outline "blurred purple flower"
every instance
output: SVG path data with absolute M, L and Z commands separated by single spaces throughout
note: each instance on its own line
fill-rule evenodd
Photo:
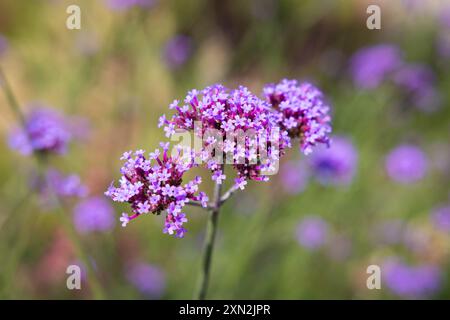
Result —
M 324 245 L 327 239 L 328 235 L 328 223 L 319 217 L 310 216 L 302 219 L 302 220 L 297 227 L 296 234 L 297 240 L 301 246 L 311 250 L 317 249 Z
M 75 174 L 66 175 L 53 168 L 49 168 L 45 174 L 46 175 L 41 176 L 34 174 L 31 175 L 30 184 L 30 188 L 39 194 L 41 203 L 44 207 L 53 208 L 56 204 L 56 197 L 61 198 L 81 198 L 86 196 L 88 192 L 87 186 L 83 185 L 79 177 Z
M 396 46 L 388 44 L 381 44 L 373 46 L 362 48 L 353 55 L 350 60 L 350 71 L 354 84 L 359 87 L 365 89 L 373 89 L 377 87 L 394 71 L 402 64 L 402 55 L 400 51 Z
M 435 87 L 435 77 L 433 71 L 428 66 L 416 64 L 410 64 L 404 66 L 393 75 L 393 82 L 397 85 L 404 91 L 407 96 L 408 103 L 412 104 L 425 111 L 434 111 L 439 105 L 440 97 Z
M 66 152 L 68 144 L 73 137 L 69 123 L 65 117 L 55 110 L 42 107 L 39 105 L 32 105 L 33 110 L 27 115 L 25 120 L 26 132 L 21 128 L 15 128 L 10 132 L 9 139 L 9 146 L 13 149 L 18 151 L 24 155 L 30 155 L 34 152 L 41 152 L 62 154 Z
M 351 182 L 355 173 L 357 166 L 358 155 L 356 149 L 347 137 L 333 137 L 330 147 L 321 146 L 312 154 L 309 160 L 313 175 L 321 184 L 328 185 L 346 185 Z
M 101 197 L 91 197 L 81 202 L 75 207 L 74 212 L 74 223 L 76 228 L 78 232 L 82 233 L 86 233 L 96 231 L 107 231 L 113 228 L 115 224 L 115 219 L 113 213 L 113 209 L 109 202 L 105 198 Z
M 133 7 L 138 7 L 146 9 L 148 9 L 154 6 L 156 2 L 156 0 L 107 0 L 106 3 L 108 7 L 112 10 L 118 11 L 122 11 L 127 10 Z
M 163 294 L 165 290 L 165 275 L 163 271 L 159 268 L 155 266 L 148 264 L 143 263 L 139 263 L 131 266 L 127 271 L 127 277 L 131 284 L 139 290 L 143 294 L 151 298 L 156 299 L 160 298 Z
M 441 230 L 446 232 L 450 232 L 450 206 L 446 205 L 448 206 L 443 206 L 436 208 L 433 212 L 431 217 L 433 222 L 436 227 L 437 228 Z
M 407 184 L 415 182 L 423 178 L 426 173 L 428 164 L 427 158 L 424 152 L 419 148 L 415 146 L 405 144 L 407 145 L 401 145 L 397 147 L 388 154 L 385 161 L 385 167 L 390 178 L 399 183 Z
M 1 34 L 0 35 L 0 57 L 5 54 L 8 48 L 8 42 L 6 37 Z
M 439 15 L 439 20 L 440 24 L 443 29 L 450 29 L 450 6 L 448 6 L 442 10 L 440 16 Z
M 291 161 L 282 165 L 280 175 L 282 183 L 282 187 L 287 193 L 292 194 L 298 194 L 304 190 L 308 182 L 309 176 L 309 172 L 305 162 L 303 161 Z
M 181 66 L 187 61 L 191 54 L 192 50 L 192 41 L 190 37 L 183 35 L 177 35 L 171 39 L 167 42 L 164 48 L 164 59 L 168 67 L 172 69 L 175 69 Z
M 421 299 L 429 297 L 438 292 L 439 291 L 442 278 L 441 270 L 437 266 L 425 264 L 416 266 L 411 266 L 398 261 L 389 261 L 383 266 L 384 280 L 389 289 L 395 294 L 403 298 Z
M 79 176 L 75 174 L 65 175 L 55 169 L 49 169 L 46 176 L 46 183 L 43 190 L 51 191 L 55 192 L 58 196 L 65 197 L 83 197 L 87 195 L 87 187 L 82 184 Z

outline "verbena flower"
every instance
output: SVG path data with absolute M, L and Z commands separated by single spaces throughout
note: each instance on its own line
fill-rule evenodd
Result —
M 278 117 L 278 122 L 281 128 L 287 131 L 289 137 L 299 139 L 302 152 L 307 155 L 312 152 L 313 147 L 319 144 L 329 144 L 328 134 L 332 131 L 330 124 L 331 118 L 329 114 L 330 108 L 324 99 L 322 92 L 310 83 L 303 83 L 299 84 L 296 80 L 289 80 L 285 79 L 277 84 L 269 84 L 264 87 L 264 94 L 267 100 L 275 110 L 279 112 Z
M 423 299 L 431 296 L 436 293 L 440 288 L 442 277 L 442 272 L 437 266 L 428 264 L 417 265 L 415 266 L 406 264 L 399 261 L 388 261 L 383 267 L 384 277 L 384 281 L 390 290 L 395 294 L 401 297 L 406 298 Z
M 437 49 L 438 53 L 441 57 L 445 59 L 449 59 L 450 57 L 450 5 L 441 11 L 439 22 L 440 22 L 438 28 L 439 28 L 437 38 Z
M 30 182 L 30 187 L 37 192 L 43 205 L 51 207 L 55 206 L 55 197 L 62 199 L 82 198 L 86 196 L 88 192 L 88 188 L 82 183 L 80 177 L 75 174 L 69 174 L 67 175 L 54 168 L 49 168 L 43 176 L 34 176 Z
M 399 69 L 393 76 L 394 83 L 405 93 L 406 97 L 407 103 L 416 106 L 420 109 L 426 111 L 432 111 L 439 107 L 440 97 L 435 87 L 436 82 L 434 73 L 430 67 L 424 65 L 414 64 L 408 64 Z
M 302 219 L 302 221 L 298 224 L 296 232 L 297 242 L 298 240 L 299 244 L 307 249 L 312 250 L 318 249 L 324 245 L 327 239 L 328 235 L 328 223 L 319 217 L 309 216 Z
M 188 59 L 191 53 L 192 49 L 192 42 L 190 37 L 183 35 L 177 35 L 168 41 L 165 46 L 164 51 L 164 59 L 168 67 L 172 69 L 176 69 L 185 63 Z
M 74 209 L 74 216 L 73 216 L 75 228 L 81 233 L 85 233 L 98 231 L 102 232 L 110 230 L 114 227 L 115 223 L 114 214 L 113 215 L 114 210 L 108 201 L 104 197 L 100 197 L 91 197 L 78 203 Z
M 439 229 L 445 232 L 450 232 L 450 206 L 446 205 L 448 206 L 442 206 L 437 208 L 433 210 L 432 216 L 432 220 L 435 226 Z
M 317 148 L 313 154 L 309 158 L 310 167 L 312 170 L 312 174 L 321 184 L 345 185 L 349 184 L 352 180 L 356 170 L 358 155 L 356 150 L 350 140 L 344 137 L 338 136 L 333 138 L 330 148 L 321 147 Z
M 280 171 L 281 185 L 284 191 L 290 194 L 297 194 L 303 191 L 307 186 L 310 174 L 307 165 L 305 161 L 291 161 L 286 163 L 282 166 Z
M 350 60 L 350 71 L 354 84 L 360 88 L 369 89 L 373 89 L 377 87 L 390 76 L 390 74 L 402 65 L 402 55 L 400 51 L 396 46 L 388 44 L 380 44 L 378 45 L 362 48 L 353 55 Z
M 139 290 L 143 294 L 151 298 L 155 299 L 159 298 L 163 295 L 166 285 L 165 276 L 164 272 L 160 268 L 150 264 L 142 263 L 137 263 L 130 266 L 126 271 L 126 275 L 131 284 Z
M 143 214 L 150 213 L 159 214 L 163 211 L 167 211 L 163 232 L 182 238 L 186 231 L 183 225 L 187 220 L 182 210 L 185 204 L 191 200 L 200 201 L 206 208 L 208 199 L 204 193 L 197 191 L 202 178 L 198 177 L 182 185 L 183 174 L 191 168 L 194 164 L 189 160 L 192 155 L 185 156 L 180 147 L 173 156 L 168 154 L 169 144 L 161 143 L 162 152 L 158 148 L 146 158 L 142 149 L 135 152 L 125 152 L 121 159 L 125 162 L 121 170 L 122 175 L 117 188 L 112 183 L 105 194 L 114 201 L 130 203 L 133 214 L 130 216 L 124 212 L 120 220 L 125 227 L 128 222 Z
M 49 169 L 46 176 L 46 184 L 43 189 L 49 188 L 53 189 L 53 192 L 62 197 L 83 197 L 87 195 L 87 186 L 83 185 L 79 176 L 75 174 L 65 175 L 59 171 L 55 169 Z
M 68 119 L 55 110 L 42 107 L 39 105 L 34 105 L 32 111 L 26 116 L 25 123 L 25 130 L 22 128 L 14 128 L 9 135 L 9 144 L 11 148 L 18 151 L 24 155 L 29 155 L 34 152 L 38 152 L 62 154 L 66 152 L 68 144 L 74 138 L 71 126 Z
M 231 163 L 237 172 L 236 186 L 242 189 L 245 185 L 244 180 L 268 181 L 268 177 L 265 173 L 274 171 L 279 159 L 286 147 L 290 146 L 290 140 L 285 131 L 279 130 L 277 114 L 271 110 L 269 105 L 251 93 L 247 88 L 242 86 L 235 90 L 230 90 L 222 85 L 218 84 L 206 88 L 200 91 L 196 90 L 190 91 L 182 103 L 176 99 L 169 107 L 177 112 L 170 120 L 164 116 L 160 117 L 159 126 L 163 126 L 167 137 L 171 137 L 177 129 L 193 131 L 199 137 L 203 137 L 203 143 L 202 150 L 196 150 L 203 163 L 212 171 L 212 179 L 218 183 L 222 183 L 226 178 L 222 168 L 222 164 Z M 241 135 L 242 140 L 234 138 Z
M 423 178 L 426 173 L 428 165 L 428 161 L 424 152 L 417 146 L 405 144 L 407 145 L 401 145 L 397 147 L 388 154 L 385 161 L 386 170 L 391 179 L 400 183 L 407 184 L 415 182 Z

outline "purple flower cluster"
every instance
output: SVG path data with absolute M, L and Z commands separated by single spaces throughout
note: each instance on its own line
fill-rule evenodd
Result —
M 41 201 L 44 206 L 53 207 L 56 205 L 55 200 L 55 196 L 61 199 L 82 198 L 86 196 L 88 192 L 88 188 L 82 183 L 80 177 L 75 174 L 71 174 L 67 175 L 51 167 L 43 176 L 33 176 L 30 182 L 30 187 L 38 193 Z
M 65 117 L 53 109 L 44 108 L 36 105 L 33 110 L 28 114 L 25 120 L 25 125 L 26 129 L 18 128 L 13 129 L 9 137 L 9 144 L 11 148 L 17 150 L 24 155 L 30 155 L 34 152 L 40 152 L 62 154 L 67 150 L 68 143 L 73 139 L 72 129 Z
M 113 209 L 109 202 L 102 197 L 91 197 L 77 204 L 77 205 L 74 209 L 74 216 L 73 216 L 75 228 L 81 233 L 87 233 L 97 231 L 101 232 L 110 230 L 115 226 L 115 221 L 113 213 Z
M 449 59 L 450 57 L 450 5 L 442 11 L 440 16 L 439 23 L 439 30 L 437 38 L 437 49 L 438 53 L 441 57 L 445 59 Z
M 329 227 L 327 222 L 322 219 L 318 217 L 310 216 L 312 217 L 305 217 L 299 224 L 297 228 L 296 233 L 297 239 L 300 245 L 310 250 L 314 250 L 319 248 L 323 246 L 327 240 Z
M 409 184 L 417 181 L 423 178 L 426 174 L 428 163 L 425 153 L 419 148 L 413 145 L 400 145 L 388 154 L 385 164 L 387 172 L 391 179 L 400 183 Z
M 48 190 L 50 187 L 58 196 L 65 197 L 83 197 L 87 195 L 87 186 L 83 185 L 79 176 L 75 174 L 65 175 L 55 169 L 49 169 L 46 175 L 46 183 L 43 190 Z
M 169 119 L 164 115 L 160 117 L 158 126 L 163 128 L 168 139 L 180 131 L 193 132 L 196 139 L 201 138 L 201 147 L 194 141 L 194 150 L 186 146 L 183 151 L 183 162 L 181 158 L 182 147 L 178 146 L 178 155 L 168 157 L 168 145 L 163 144 L 163 155 L 157 150 L 150 154 L 150 161 L 144 157 L 144 151 L 126 152 L 121 159 L 125 161 L 118 187 L 111 185 L 106 194 L 114 201 L 130 203 L 133 211 L 131 216 L 125 213 L 120 217 L 123 227 L 131 220 L 142 214 L 151 212 L 158 214 L 162 211 L 167 210 L 164 232 L 181 238 L 186 231 L 183 226 L 187 216 L 180 211 L 188 201 L 198 201 L 206 208 L 208 199 L 204 192 L 197 193 L 200 182 L 199 176 L 185 186 L 181 185 L 183 174 L 200 161 L 212 172 L 212 179 L 218 184 L 222 184 L 225 179 L 224 164 L 231 164 L 237 173 L 233 189 L 244 189 L 248 180 L 267 181 L 268 175 L 276 172 L 280 158 L 291 145 L 291 139 L 296 138 L 300 139 L 301 149 L 306 154 L 312 152 L 312 147 L 323 143 L 328 144 L 328 134 L 331 130 L 330 123 L 329 108 L 325 103 L 321 92 L 309 83 L 299 84 L 295 81 L 283 80 L 279 85 L 267 85 L 264 91 L 266 100 L 262 100 L 253 94 L 245 87 L 241 86 L 233 91 L 220 84 L 212 85 L 200 91 L 194 89 L 190 91 L 182 102 L 175 100 L 169 107 L 177 112 Z M 152 165 L 151 160 L 157 162 Z
M 319 147 L 311 156 L 309 160 L 311 169 L 312 168 L 313 175 L 321 184 L 345 185 L 349 184 L 352 180 L 356 170 L 358 155 L 356 150 L 352 143 L 346 137 L 333 137 L 330 148 Z
M 359 87 L 365 89 L 373 89 L 379 86 L 388 76 L 402 65 L 402 56 L 400 50 L 395 46 L 388 44 L 381 44 L 364 48 L 356 52 L 350 59 L 350 71 L 354 84 Z
M 435 86 L 435 76 L 432 70 L 428 67 L 424 65 L 412 64 L 407 64 L 393 75 L 393 81 L 404 92 L 408 102 L 416 106 L 420 109 L 426 111 L 432 111 L 438 107 L 440 98 Z
M 283 79 L 279 84 L 269 84 L 264 87 L 264 94 L 266 98 L 275 110 L 279 111 L 278 120 L 280 127 L 288 132 L 289 137 L 299 139 L 302 152 L 306 154 L 312 153 L 312 147 L 318 144 L 329 144 L 328 134 L 332 131 L 330 124 L 331 118 L 329 114 L 330 108 L 324 100 L 322 92 L 310 83 L 303 83 L 299 84 L 296 80 Z
M 445 232 L 450 232 L 450 206 L 448 205 L 446 206 L 442 206 L 435 209 L 432 214 L 432 220 L 435 226 L 439 229 Z
M 186 231 L 182 226 L 187 220 L 185 214 L 181 211 L 186 203 L 192 200 L 199 201 L 206 207 L 208 198 L 202 191 L 197 194 L 201 178 L 197 177 L 186 184 L 182 185 L 182 175 L 193 166 L 192 162 L 187 160 L 180 147 L 175 155 L 168 155 L 169 144 L 161 143 L 162 153 L 159 148 L 149 154 L 149 160 L 144 155 L 145 151 L 141 150 L 134 152 L 125 152 L 120 159 L 126 161 L 121 169 L 122 176 L 117 187 L 112 184 L 105 194 L 114 201 L 130 203 L 134 215 L 123 213 L 120 220 L 125 227 L 129 221 L 143 214 L 150 213 L 158 214 L 167 209 L 167 214 L 163 231 L 177 237 L 183 237 Z
M 287 193 L 292 194 L 296 194 L 302 192 L 306 187 L 308 182 L 309 176 L 309 171 L 307 167 L 306 162 L 300 161 L 291 161 L 284 164 L 281 168 L 280 174 L 282 182 L 282 187 Z
M 164 58 L 167 64 L 171 69 L 175 69 L 179 67 L 185 63 L 188 59 L 191 53 L 192 47 L 191 39 L 187 36 L 182 35 L 178 35 L 169 40 L 166 44 L 164 50 Z
M 159 268 L 155 266 L 149 264 L 141 263 L 137 263 L 128 268 L 127 273 L 127 277 L 130 282 L 143 294 L 151 298 L 157 299 L 161 297 L 164 292 L 165 288 L 165 275 L 163 271 Z
M 441 271 L 439 268 L 433 265 L 424 264 L 424 265 L 413 266 L 397 261 L 389 261 L 384 267 L 384 277 L 386 284 L 393 293 L 404 298 L 411 298 L 415 299 L 426 298 L 436 293 L 439 289 L 442 276 Z
M 382 44 L 363 48 L 358 51 L 351 57 L 349 70 L 354 83 L 358 87 L 364 89 L 374 89 L 381 85 L 384 81 L 392 81 L 403 95 L 406 104 L 414 106 L 424 111 L 434 111 L 440 104 L 441 98 L 436 88 L 435 76 L 431 68 L 418 64 L 403 62 L 401 50 L 397 47 L 389 44 Z
M 267 181 L 268 177 L 263 173 L 273 171 L 275 164 L 284 153 L 284 149 L 290 146 L 290 140 L 285 131 L 280 131 L 277 123 L 278 115 L 270 110 L 270 106 L 253 94 L 246 88 L 242 86 L 235 90 L 230 90 L 221 85 L 213 85 L 200 91 L 194 90 L 190 91 L 182 104 L 176 99 L 169 107 L 178 111 L 169 121 L 164 114 L 160 119 L 159 126 L 165 126 L 166 137 L 172 136 L 176 129 L 191 130 L 199 137 L 203 137 L 203 147 L 200 153 L 201 159 L 213 173 L 212 179 L 220 184 L 226 177 L 223 171 L 222 164 L 228 162 L 227 157 L 231 155 L 231 161 L 237 172 L 236 186 L 243 189 L 247 180 Z M 239 143 L 239 133 L 245 134 L 251 131 L 254 135 L 245 135 L 243 143 Z M 273 137 L 278 146 L 273 145 L 264 138 Z M 267 152 L 266 158 L 261 160 L 261 149 Z M 218 158 L 215 154 L 221 154 L 224 156 Z

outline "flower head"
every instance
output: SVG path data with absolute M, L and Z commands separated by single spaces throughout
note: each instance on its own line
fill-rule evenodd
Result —
M 188 59 L 191 53 L 192 49 L 192 43 L 191 39 L 187 36 L 181 35 L 177 35 L 168 41 L 165 46 L 164 51 L 164 58 L 167 64 L 171 69 L 175 69 L 179 67 L 185 63 Z
M 278 111 L 278 123 L 281 128 L 287 132 L 290 138 L 299 138 L 301 150 L 304 154 L 308 154 L 312 152 L 313 147 L 319 144 L 329 144 L 329 139 L 328 135 L 331 131 L 330 123 L 331 119 L 329 114 L 330 108 L 324 100 L 322 92 L 310 83 L 303 83 L 299 84 L 296 80 L 289 80 L 285 79 L 277 84 L 269 84 L 264 87 L 264 95 L 273 108 Z
M 442 206 L 435 209 L 432 214 L 432 220 L 435 226 L 439 229 L 446 232 L 450 232 L 450 206 L 446 205 L 448 206 Z
M 394 71 L 402 65 L 402 56 L 400 50 L 395 46 L 388 44 L 381 44 L 373 46 L 362 48 L 353 55 L 350 60 L 350 71 L 354 84 L 359 87 L 365 89 L 373 89 L 377 87 Z
M 133 153 L 129 152 L 124 153 L 121 159 L 125 162 L 121 170 L 122 176 L 117 187 L 111 185 L 105 194 L 114 201 L 130 203 L 133 214 L 130 216 L 124 213 L 120 219 L 122 226 L 126 226 L 128 222 L 143 214 L 150 213 L 159 214 L 163 211 L 167 211 L 164 229 L 164 233 L 168 233 L 177 237 L 182 237 L 186 231 L 182 226 L 187 220 L 181 211 L 185 204 L 191 200 L 205 202 L 205 194 L 195 194 L 201 181 L 199 177 L 183 185 L 182 180 L 183 174 L 193 166 L 192 162 L 186 161 L 180 148 L 175 155 L 168 155 L 168 145 L 162 144 L 163 152 L 158 149 L 147 159 L 141 149 Z
M 358 154 L 355 148 L 348 138 L 340 137 L 334 137 L 329 148 L 323 147 L 318 148 L 311 156 L 309 160 L 312 171 L 314 176 L 320 183 L 325 184 L 343 185 L 348 184 L 351 182 L 356 170 Z
M 395 294 L 404 298 L 413 298 L 417 299 L 429 297 L 439 290 L 442 276 L 441 271 L 437 266 L 425 264 L 413 266 L 414 265 L 408 265 L 399 261 L 388 261 L 383 268 L 385 276 L 385 282 L 389 289 Z
M 280 174 L 282 187 L 287 193 L 292 194 L 297 194 L 302 192 L 306 187 L 308 183 L 309 179 L 309 171 L 305 162 L 306 161 L 291 161 L 284 164 L 281 169 Z
M 435 76 L 432 70 L 428 66 L 416 64 L 410 64 L 404 66 L 393 75 L 393 82 L 405 93 L 407 102 L 425 111 L 432 111 L 438 107 L 440 98 L 435 86 Z
M 65 197 L 82 197 L 86 196 L 87 192 L 87 187 L 83 185 L 79 176 L 75 174 L 65 175 L 55 169 L 50 169 L 47 171 L 45 183 L 42 190 L 48 190 L 48 192 L 55 192 L 58 196 Z
M 113 228 L 115 223 L 113 213 L 113 209 L 109 203 L 104 197 L 91 197 L 77 204 L 74 210 L 74 224 L 77 231 L 81 233 L 85 233 L 97 231 L 107 231 Z
M 56 110 L 35 106 L 31 113 L 26 116 L 25 123 L 25 131 L 21 128 L 16 128 L 10 133 L 9 140 L 9 144 L 11 148 L 17 150 L 24 155 L 29 155 L 33 152 L 40 152 L 61 154 L 65 152 L 69 143 L 73 138 L 72 128 L 69 123 L 68 119 L 56 111 Z
M 394 180 L 400 183 L 407 184 L 415 182 L 421 179 L 425 176 L 427 169 L 427 157 L 421 149 L 413 145 L 400 145 L 388 154 L 385 164 L 388 175 Z
M 297 227 L 296 234 L 298 242 L 304 247 L 311 250 L 317 249 L 324 245 L 326 240 L 328 236 L 328 223 L 320 218 L 312 216 L 311 217 L 307 217 L 302 220 Z
M 126 274 L 128 279 L 131 283 L 135 287 L 142 293 L 152 298 L 160 298 L 164 292 L 165 288 L 165 275 L 163 271 L 158 267 L 149 264 L 143 263 L 137 263 L 129 267 Z
M 238 177 L 247 180 L 255 180 L 264 181 L 268 179 L 267 174 L 273 171 L 280 156 L 284 153 L 284 149 L 290 145 L 289 138 L 285 132 L 279 130 L 276 113 L 271 110 L 269 105 L 254 95 L 246 88 L 242 86 L 235 90 L 230 90 L 221 85 L 213 85 L 200 91 L 196 90 L 190 91 L 184 100 L 184 105 L 177 100 L 170 105 L 171 109 L 175 109 L 177 113 L 170 119 L 161 118 L 159 122 L 164 122 L 166 135 L 170 137 L 177 129 L 194 131 L 195 136 L 203 138 L 202 150 L 196 150 L 202 160 L 213 173 L 212 177 L 217 183 L 221 183 L 226 178 L 221 167 L 225 163 L 231 163 L 237 172 Z M 244 186 L 242 180 L 238 180 L 239 188 Z

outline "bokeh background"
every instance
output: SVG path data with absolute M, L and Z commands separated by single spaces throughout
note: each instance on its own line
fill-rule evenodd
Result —
M 175 99 L 183 99 L 188 90 L 220 82 L 232 88 L 242 84 L 260 96 L 264 84 L 286 78 L 310 81 L 319 86 L 332 106 L 334 147 L 316 158 L 303 156 L 295 146 L 282 161 L 280 173 L 267 183 L 253 183 L 222 207 L 208 298 L 222 299 L 373 299 L 450 298 L 450 147 L 450 1 L 266 0 L 257 1 L 77 0 L 1 0 L 0 5 L 0 64 L 25 115 L 37 104 L 58 110 L 76 121 L 80 139 L 71 144 L 66 154 L 47 158 L 45 166 L 71 176 L 71 183 L 84 185 L 83 191 L 54 203 L 36 178 L 39 167 L 31 156 L 24 156 L 9 146 L 10 133 L 20 124 L 2 92 L 0 103 L 0 299 L 24 298 L 90 299 L 100 297 L 114 299 L 191 299 L 197 283 L 206 215 L 200 208 L 188 208 L 188 232 L 183 240 L 162 234 L 163 216 L 143 216 L 123 229 L 117 219 L 129 207 L 114 204 L 102 195 L 112 180 L 118 180 L 122 152 L 141 148 L 151 152 L 165 136 L 157 124 L 160 114 L 171 114 L 167 106 Z M 83 267 L 82 291 L 66 289 L 66 267 L 74 263 Z M 66 7 L 72 3 L 81 7 L 81 30 L 66 29 Z M 382 268 L 382 289 L 370 290 L 366 287 L 367 267 L 374 264 Z M 368 4 L 381 6 L 381 30 L 369 30 L 366 26 Z M 202 186 L 210 195 L 213 183 L 206 175 Z

